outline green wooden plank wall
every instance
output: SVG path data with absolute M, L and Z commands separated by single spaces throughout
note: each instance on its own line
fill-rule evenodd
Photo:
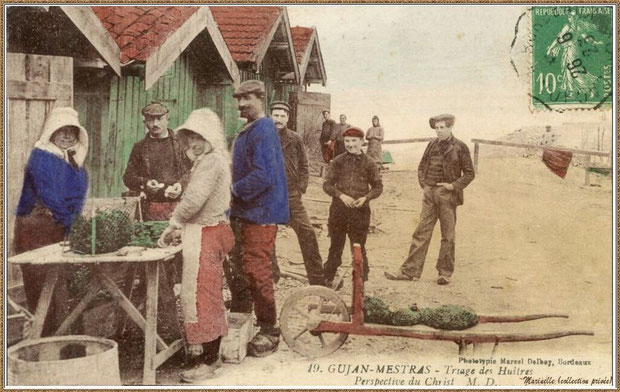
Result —
M 185 120 L 191 111 L 197 108 L 199 103 L 208 101 L 198 95 L 208 93 L 208 90 L 198 89 L 198 75 L 188 56 L 184 54 L 174 62 L 170 69 L 160 77 L 150 89 L 146 92 L 143 77 L 135 75 L 112 76 L 109 88 L 109 111 L 102 111 L 101 138 L 94 140 L 93 151 L 99 151 L 99 159 L 91 163 L 91 181 L 95 182 L 91 188 L 94 197 L 116 197 L 126 190 L 122 182 L 122 178 L 133 144 L 145 137 L 145 128 L 142 120 L 141 109 L 150 101 L 158 101 L 167 105 L 170 110 L 169 119 L 169 127 L 173 129 Z

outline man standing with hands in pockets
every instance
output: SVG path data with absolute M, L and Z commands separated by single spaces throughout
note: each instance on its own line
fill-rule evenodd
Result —
M 418 168 L 418 177 L 420 185 L 424 192 L 423 205 L 419 224 L 413 234 L 411 246 L 407 258 L 398 271 L 393 273 L 385 272 L 386 278 L 392 280 L 420 280 L 426 256 L 436 221 L 440 221 L 442 238 L 437 265 L 438 275 L 437 284 L 444 285 L 450 283 L 451 276 L 454 270 L 455 254 L 455 241 L 456 207 L 463 204 L 463 190 L 474 179 L 475 174 L 469 150 L 465 143 L 455 138 L 451 133 L 456 118 L 448 113 L 432 117 L 429 121 L 430 125 L 437 133 L 437 137 L 428 144 Z

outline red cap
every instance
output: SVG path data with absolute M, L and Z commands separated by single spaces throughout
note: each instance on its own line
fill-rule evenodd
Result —
M 342 132 L 342 134 L 343 137 L 349 136 L 350 137 L 355 137 L 364 138 L 364 133 L 360 128 L 356 127 L 351 127 Z

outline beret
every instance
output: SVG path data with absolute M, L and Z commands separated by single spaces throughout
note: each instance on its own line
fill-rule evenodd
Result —
M 364 131 L 357 127 L 351 127 L 342 132 L 342 136 L 344 137 L 348 136 L 349 137 L 356 137 L 363 138 L 364 136 Z
M 454 125 L 455 120 L 455 116 L 451 114 L 443 114 L 435 116 L 434 116 L 429 119 L 429 123 L 431 128 L 435 129 L 435 125 L 436 123 L 441 121 L 445 121 L 447 126 L 450 127 Z
M 233 94 L 233 97 L 237 98 L 242 95 L 253 93 L 254 94 L 265 94 L 265 87 L 263 82 L 259 80 L 248 80 L 241 83 L 235 90 Z
M 141 112 L 143 116 L 161 116 L 167 114 L 169 111 L 167 107 L 163 104 L 159 102 L 153 101 L 144 107 Z
M 272 111 L 278 109 L 285 110 L 286 112 L 290 112 L 290 108 L 291 109 L 289 104 L 283 101 L 275 101 L 271 104 L 270 109 Z

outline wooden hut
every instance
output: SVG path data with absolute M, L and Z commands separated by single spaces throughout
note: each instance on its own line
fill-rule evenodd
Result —
M 119 48 L 106 31 L 93 11 L 88 7 L 54 6 L 49 7 L 21 5 L 6 7 L 5 22 L 7 51 L 5 59 L 6 71 L 5 77 L 6 85 L 5 97 L 9 101 L 5 111 L 8 119 L 7 137 L 5 141 L 7 169 L 8 252 L 12 254 L 12 236 L 16 209 L 22 188 L 24 168 L 31 151 L 40 135 L 47 114 L 54 106 L 71 106 L 75 103 L 74 90 L 76 71 L 85 64 L 96 63 L 113 75 L 120 75 Z M 91 138 L 94 130 L 89 129 Z
M 289 101 L 289 95 L 293 90 L 295 85 L 299 80 L 299 69 L 294 50 L 288 14 L 285 7 L 265 6 L 211 6 L 210 8 L 227 45 L 240 71 L 242 81 L 253 79 L 260 79 L 265 83 L 266 93 L 265 102 L 266 108 L 274 100 Z M 231 90 L 228 95 L 226 106 L 238 114 Z M 243 121 L 228 121 L 225 126 L 231 131 L 239 129 Z
M 99 197 L 119 196 L 125 189 L 122 178 L 133 144 L 144 137 L 145 131 L 140 110 L 150 101 L 159 101 L 167 105 L 170 110 L 169 128 L 173 128 L 182 123 L 193 109 L 207 106 L 212 108 L 226 121 L 230 114 L 223 109 L 224 95 L 239 78 L 239 72 L 208 7 L 162 6 L 92 6 L 93 11 L 120 49 L 121 76 L 114 74 L 95 63 L 79 69 L 75 76 L 75 107 L 82 116 L 86 129 L 97 131 L 92 132 L 90 159 L 92 194 Z
M 322 109 L 330 107 L 330 95 L 325 93 L 307 92 L 307 87 L 312 84 L 320 84 L 325 87 L 327 80 L 326 71 L 316 28 L 312 27 L 302 27 L 296 26 L 291 29 L 297 61 L 300 69 L 300 78 L 296 88 L 289 98 L 292 110 L 288 126 L 300 133 L 303 137 L 313 169 L 316 163 L 323 163 L 320 142 L 320 130 L 323 122 Z

